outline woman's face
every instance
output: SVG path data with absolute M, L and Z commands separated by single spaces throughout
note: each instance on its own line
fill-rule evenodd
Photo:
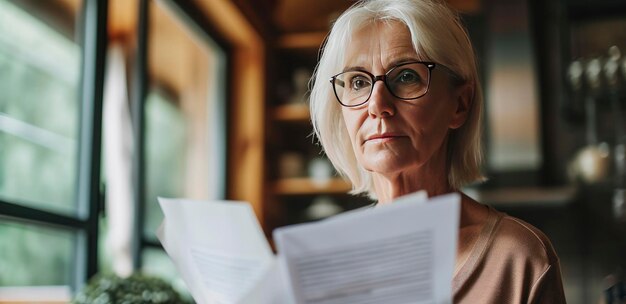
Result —
M 436 67 L 432 70 L 429 90 L 427 94 L 416 100 L 404 100 L 394 97 L 388 90 L 382 81 L 376 81 L 370 99 L 366 104 L 353 108 L 342 107 L 343 118 L 352 143 L 353 150 L 359 163 L 367 170 L 387 175 L 396 175 L 408 170 L 419 169 L 426 164 L 436 162 L 438 167 L 445 164 L 445 146 L 448 130 L 461 126 L 465 119 L 469 102 L 466 94 L 462 94 L 462 87 L 454 88 L 450 85 L 448 73 L 441 67 Z M 382 75 L 400 63 L 419 59 L 413 47 L 409 31 L 403 24 L 396 22 L 387 23 L 379 22 L 356 32 L 346 50 L 344 70 L 354 68 L 366 70 L 375 75 Z

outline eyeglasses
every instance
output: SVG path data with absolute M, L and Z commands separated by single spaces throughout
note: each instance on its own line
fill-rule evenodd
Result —
M 392 68 L 383 75 L 376 76 L 366 71 L 360 70 L 346 71 L 333 76 L 330 79 L 336 98 L 341 105 L 347 107 L 356 107 L 365 104 L 371 96 L 375 82 L 381 80 L 392 95 L 397 98 L 405 100 L 412 100 L 417 99 L 428 93 L 432 70 L 437 66 L 432 62 L 413 61 L 400 64 Z

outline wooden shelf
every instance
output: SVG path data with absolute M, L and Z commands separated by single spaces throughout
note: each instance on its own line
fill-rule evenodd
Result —
M 272 115 L 273 119 L 277 121 L 294 122 L 310 122 L 310 115 L 309 108 L 303 103 L 301 104 L 291 104 L 283 105 L 275 107 L 272 111 Z
M 480 202 L 496 207 L 562 207 L 572 202 L 576 198 L 577 187 L 569 185 L 567 186 L 549 188 L 539 187 L 511 187 L 485 190 L 471 189 L 464 191 L 467 195 Z
M 309 33 L 286 34 L 279 37 L 277 41 L 277 47 L 285 49 L 319 49 L 325 38 L 326 38 L 327 32 L 307 32 Z
M 343 179 L 338 178 L 334 178 L 322 183 L 317 182 L 310 178 L 287 178 L 276 181 L 273 185 L 274 193 L 281 195 L 297 195 L 320 194 L 337 194 L 346 193 L 352 189 L 351 184 Z

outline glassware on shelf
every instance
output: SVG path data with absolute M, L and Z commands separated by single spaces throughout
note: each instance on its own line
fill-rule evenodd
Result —
M 317 220 L 329 217 L 340 213 L 345 210 L 341 207 L 329 196 L 323 195 L 325 196 L 319 196 L 314 199 L 312 203 L 308 208 L 304 210 L 304 215 L 307 220 Z
M 292 77 L 292 82 L 293 90 L 291 96 L 288 101 L 288 103 L 293 104 L 303 103 L 306 100 L 308 92 L 308 84 L 311 77 L 311 72 L 306 68 L 298 68 L 293 72 Z
M 316 157 L 309 162 L 308 172 L 311 179 L 314 184 L 321 187 L 327 185 L 331 181 L 333 173 L 333 169 L 331 164 L 328 159 L 321 157 Z

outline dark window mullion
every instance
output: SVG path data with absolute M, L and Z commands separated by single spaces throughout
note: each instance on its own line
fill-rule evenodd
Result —
M 12 203 L 0 200 L 0 210 L 2 210 L 0 217 L 5 217 L 12 220 L 32 222 L 39 224 L 49 224 L 63 227 L 64 228 L 71 228 L 78 229 L 87 227 L 87 221 L 81 220 L 75 217 L 73 217 L 56 213 L 29 207 L 19 204 Z
M 133 262 L 135 269 L 141 269 L 141 255 L 143 235 L 143 227 L 145 220 L 145 191 L 146 187 L 145 178 L 145 104 L 147 96 L 148 76 L 148 57 L 147 50 L 148 46 L 149 0 L 140 0 L 138 12 L 137 46 L 133 79 L 133 87 L 132 110 L 134 143 L 133 169 L 132 167 L 135 209 L 135 224 L 133 244 Z
M 102 116 L 102 107 L 105 66 L 105 59 L 107 40 L 107 16 L 108 0 L 84 0 L 81 22 L 82 27 L 81 38 L 83 52 L 82 59 L 82 70 L 80 100 L 81 107 L 80 116 L 79 154 L 79 160 L 77 180 L 77 199 L 78 215 L 86 221 L 86 228 L 79 235 L 76 253 L 77 268 L 75 288 L 80 288 L 83 282 L 98 271 L 98 260 L 97 253 L 100 188 L 100 167 Z
M 164 249 L 162 245 L 159 241 L 150 240 L 146 240 L 145 237 L 142 241 L 142 248 L 154 248 L 163 250 Z

